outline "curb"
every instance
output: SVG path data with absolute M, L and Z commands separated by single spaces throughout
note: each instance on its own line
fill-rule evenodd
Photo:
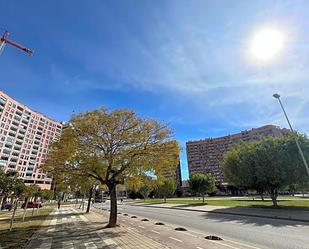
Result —
M 235 213 L 220 211 L 211 211 L 201 210 L 186 208 L 186 209 L 178 207 L 164 207 L 148 205 L 138 205 L 130 204 L 130 206 L 137 206 L 148 207 L 166 209 L 170 209 L 186 211 L 190 211 L 206 213 L 214 213 L 231 215 L 240 216 L 252 217 L 263 218 L 275 219 L 282 220 L 293 221 L 304 222 L 309 223 L 309 219 L 302 219 L 283 217 L 273 216 L 269 216 L 254 214 Z

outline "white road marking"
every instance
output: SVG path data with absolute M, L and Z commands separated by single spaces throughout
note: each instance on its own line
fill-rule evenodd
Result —
M 54 226 L 53 228 L 48 229 L 47 232 L 54 232 L 55 230 Z
M 200 249 L 204 249 L 198 246 L 195 248 Z
M 139 225 L 138 227 L 142 228 L 143 230 L 145 227 Z
M 183 241 L 173 237 L 169 237 L 169 238 L 182 243 Z
M 130 225 L 133 225 L 135 223 L 129 222 Z
M 107 239 L 103 241 L 105 242 L 103 243 L 106 243 L 108 245 L 117 244 L 111 239 Z
M 124 222 L 127 220 L 122 220 Z
M 160 232 L 154 230 L 150 230 L 153 232 L 157 234 L 160 234 Z
M 86 248 L 87 249 L 95 249 L 98 247 L 93 243 L 95 242 L 88 242 L 84 243 L 84 244 Z

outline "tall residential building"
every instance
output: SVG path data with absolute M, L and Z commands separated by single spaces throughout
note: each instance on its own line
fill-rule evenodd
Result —
M 163 174 L 165 178 L 171 178 L 175 180 L 177 188 L 180 189 L 182 185 L 181 171 L 180 160 L 179 161 L 177 167 L 176 165 L 175 171 L 174 171 L 171 173 L 168 172 L 164 173 Z
M 188 166 L 190 175 L 194 173 L 211 173 L 215 176 L 217 185 L 220 185 L 225 182 L 223 172 L 220 165 L 222 161 L 224 153 L 226 152 L 238 142 L 241 141 L 249 141 L 256 140 L 264 136 L 278 136 L 283 135 L 288 133 L 290 131 L 287 129 L 282 129 L 276 126 L 272 125 L 267 125 L 261 127 L 243 131 L 239 133 L 216 138 L 209 138 L 197 141 L 190 141 L 186 143 L 186 147 Z
M 0 92 L 0 167 L 4 167 L 5 172 L 10 169 L 17 171 L 26 184 L 36 184 L 43 189 L 49 189 L 51 185 L 52 179 L 47 176 L 40 168 L 41 164 L 47 156 L 49 145 L 56 139 L 60 137 L 62 128 L 62 124 L 51 119 L 38 112 L 32 110 L 26 106 L 18 102 L 1 91 Z

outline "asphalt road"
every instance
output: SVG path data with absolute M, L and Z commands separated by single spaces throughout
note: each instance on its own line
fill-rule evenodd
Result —
M 208 213 L 157 208 L 134 206 L 123 204 L 118 207 L 119 211 L 164 222 L 187 228 L 188 230 L 197 231 L 206 235 L 217 235 L 227 241 L 229 240 L 259 248 L 293 249 L 309 249 L 309 223 L 264 218 L 246 217 L 247 216 Z M 108 203 L 103 205 L 107 207 Z

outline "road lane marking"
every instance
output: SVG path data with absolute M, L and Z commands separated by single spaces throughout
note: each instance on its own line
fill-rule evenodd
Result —
M 200 249 L 204 249 L 198 246 L 195 248 Z
M 153 233 L 160 234 L 160 232 L 153 230 L 151 230 Z
M 145 227 L 139 225 L 138 227 L 142 228 L 143 230 Z
M 182 243 L 183 241 L 173 237 L 169 237 L 169 238 Z
M 129 222 L 130 225 L 133 225 L 135 223 Z

